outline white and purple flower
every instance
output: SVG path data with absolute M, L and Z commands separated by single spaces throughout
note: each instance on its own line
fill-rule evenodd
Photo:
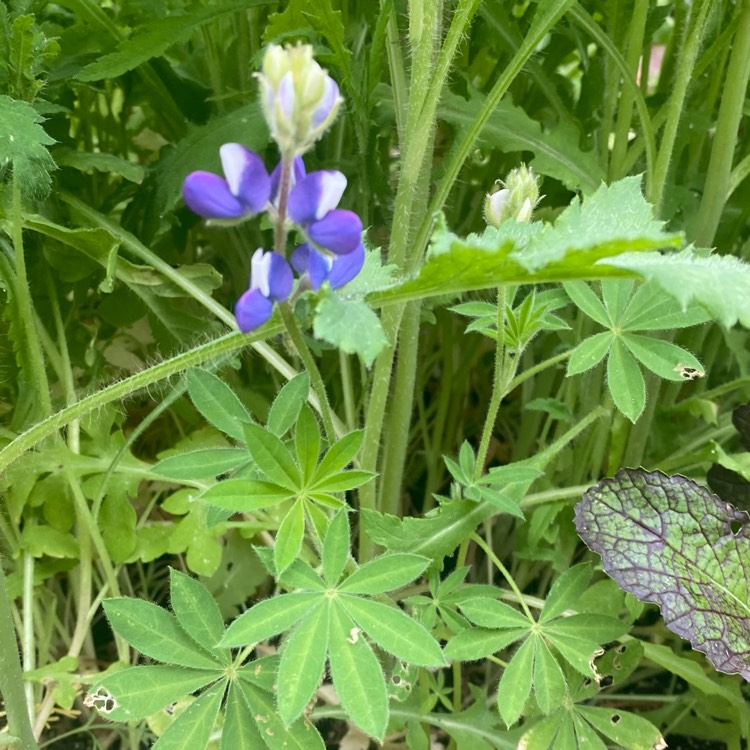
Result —
M 293 275 L 291 267 L 285 258 L 278 253 L 258 248 L 251 259 L 250 288 L 241 296 L 235 307 L 235 314 L 240 330 L 244 332 L 252 331 L 267 322 L 271 316 L 274 302 L 283 302 L 289 297 L 293 284 Z
M 293 253 L 290 260 L 292 267 L 300 274 L 307 273 L 311 285 L 314 290 L 318 290 L 324 282 L 328 282 L 332 288 L 340 288 L 356 277 L 363 267 L 365 258 L 364 244 L 360 241 L 356 248 L 347 254 L 332 256 L 318 250 L 306 243 L 298 247 Z
M 265 209 L 271 195 L 271 180 L 260 157 L 252 151 L 237 143 L 227 143 L 220 147 L 220 157 L 225 178 L 210 172 L 200 171 L 193 172 L 187 176 L 183 184 L 183 196 L 186 203 L 191 210 L 204 218 L 216 220 L 243 220 L 249 218 Z

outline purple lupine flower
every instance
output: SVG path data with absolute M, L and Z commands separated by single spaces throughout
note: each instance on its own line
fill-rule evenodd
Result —
M 292 188 L 306 176 L 306 168 L 303 160 L 301 156 L 296 156 L 293 161 L 290 189 Z M 278 202 L 278 192 L 281 172 L 282 162 L 279 162 L 270 175 L 271 183 L 271 193 L 270 197 L 271 203 L 277 206 Z
M 295 223 L 303 229 L 309 240 L 316 245 L 339 255 L 350 253 L 356 250 L 361 241 L 362 223 L 357 214 L 351 211 L 336 208 L 346 186 L 346 177 L 340 172 L 333 170 L 321 170 L 309 174 L 297 182 L 289 194 L 288 214 Z
M 199 171 L 193 172 L 186 177 L 183 184 L 183 196 L 188 207 L 197 214 L 209 219 L 227 220 L 248 218 L 264 209 L 271 195 L 271 180 L 260 157 L 252 151 L 237 143 L 227 143 L 220 147 L 220 156 L 225 179 L 211 172 Z
M 295 250 L 290 259 L 292 267 L 300 274 L 307 273 L 313 289 L 318 290 L 326 280 L 334 288 L 342 287 L 354 278 L 361 270 L 364 264 L 365 256 L 364 246 L 361 241 L 354 250 L 346 254 L 333 256 L 323 253 L 306 243 L 300 246 Z
M 252 331 L 267 322 L 271 316 L 274 302 L 285 301 L 290 295 L 293 284 L 293 275 L 291 267 L 285 258 L 278 253 L 264 250 L 260 247 L 254 254 L 251 261 L 250 287 L 240 298 L 235 307 L 235 314 L 240 330 L 244 332 Z

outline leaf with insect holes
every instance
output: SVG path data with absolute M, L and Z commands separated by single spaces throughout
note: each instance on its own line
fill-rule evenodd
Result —
M 738 673 L 750 681 L 750 522 L 747 514 L 720 500 L 706 489 L 684 477 L 632 469 L 621 469 L 613 478 L 605 479 L 586 492 L 576 508 L 576 527 L 580 536 L 592 550 L 601 555 L 604 569 L 620 586 L 640 599 L 658 604 L 668 628 L 689 641 L 695 649 L 702 651 L 720 672 Z

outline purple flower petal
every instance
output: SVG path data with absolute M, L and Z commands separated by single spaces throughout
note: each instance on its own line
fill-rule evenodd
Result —
M 238 143 L 227 143 L 220 147 L 220 156 L 224 173 L 231 193 L 241 201 L 247 212 L 255 214 L 263 210 L 270 197 L 271 189 L 271 182 L 262 160 L 258 155 Z
M 276 104 L 278 105 L 285 120 L 289 121 L 294 111 L 296 98 L 294 86 L 294 80 L 292 71 L 289 71 L 282 76 L 277 89 Z
M 328 281 L 333 288 L 340 288 L 357 276 L 362 269 L 365 259 L 365 252 L 364 245 L 360 242 L 358 246 L 351 252 L 344 255 L 339 255 L 334 259 L 328 275 Z
M 235 314 L 240 330 L 246 333 L 256 329 L 268 321 L 271 316 L 273 308 L 273 302 L 265 297 L 258 288 L 251 288 L 242 295 L 235 306 Z
M 290 193 L 288 207 L 289 216 L 297 225 L 304 226 L 321 219 L 329 212 L 336 207 L 346 187 L 346 177 L 340 172 L 333 170 L 324 170 L 311 173 L 297 183 Z
M 251 261 L 251 281 L 250 288 L 259 290 L 263 296 L 273 301 L 285 301 L 290 294 L 293 284 L 293 273 L 289 264 L 283 256 L 275 252 L 265 252 L 259 248 L 254 254 Z
M 197 170 L 186 177 L 183 184 L 183 196 L 186 203 L 193 212 L 205 218 L 214 219 L 226 219 L 239 218 L 245 214 L 246 210 L 242 203 L 232 194 L 226 181 L 217 175 L 212 173 Z
M 325 89 L 320 101 L 312 116 L 312 127 L 317 128 L 329 117 L 339 98 L 339 88 L 335 81 L 328 75 L 325 81 Z
M 356 249 L 361 240 L 362 230 L 362 223 L 357 214 L 348 210 L 339 209 L 328 212 L 320 221 L 313 222 L 307 229 L 310 239 L 318 245 L 339 255 L 349 253 Z
M 293 269 L 300 275 L 308 271 L 310 255 L 312 249 L 309 244 L 305 243 L 296 248 L 290 258 L 290 262 Z
M 311 285 L 317 291 L 328 278 L 335 261 L 332 257 L 326 255 L 314 249 L 311 249 L 308 268 L 308 273 Z

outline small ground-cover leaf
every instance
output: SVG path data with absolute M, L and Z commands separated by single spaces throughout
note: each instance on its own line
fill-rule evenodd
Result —
M 640 599 L 657 603 L 668 627 L 705 654 L 718 670 L 741 675 L 750 681 L 750 526 L 747 514 L 720 500 L 703 487 L 681 476 L 669 477 L 661 473 L 622 468 L 614 478 L 604 480 L 586 493 L 576 508 L 576 529 L 588 546 L 602 556 L 603 567 L 622 587 Z

